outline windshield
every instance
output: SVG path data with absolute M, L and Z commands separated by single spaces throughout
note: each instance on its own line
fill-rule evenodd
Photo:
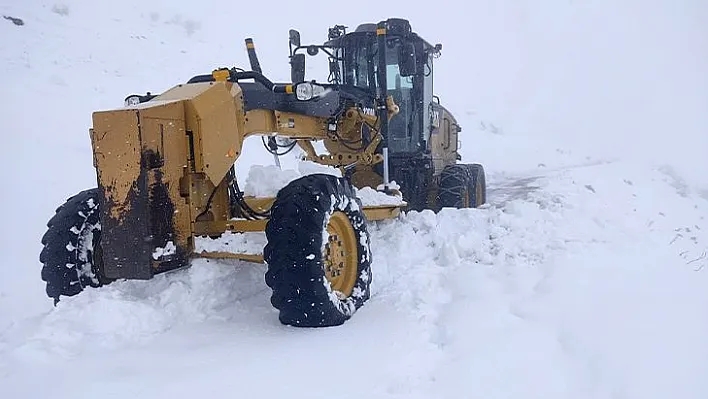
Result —
M 376 43 L 368 40 L 364 37 L 348 39 L 346 46 L 337 50 L 337 55 L 339 59 L 340 69 L 343 70 L 343 83 L 347 85 L 351 85 L 375 90 L 375 81 L 376 61 L 374 57 L 376 53 Z
M 394 152 L 412 152 L 418 150 L 423 133 L 422 128 L 422 122 L 424 110 L 422 98 L 415 93 L 423 93 L 423 80 L 416 76 L 405 77 L 400 75 L 399 60 L 399 49 L 401 45 L 401 40 L 390 40 L 386 47 L 386 76 L 388 93 L 400 108 L 400 112 L 389 121 L 389 151 Z M 362 35 L 348 38 L 346 44 L 337 50 L 337 57 L 342 76 L 343 84 L 363 88 L 375 93 L 377 85 L 376 75 L 378 67 L 378 48 L 376 40 L 369 36 Z
M 399 65 L 399 50 L 400 42 L 396 41 L 395 45 L 387 46 L 386 56 L 387 64 L 387 88 L 389 93 L 400 108 L 400 112 L 389 121 L 389 147 L 391 152 L 412 152 L 418 149 L 420 133 L 420 111 L 417 106 L 416 95 L 415 80 L 413 76 L 401 76 Z

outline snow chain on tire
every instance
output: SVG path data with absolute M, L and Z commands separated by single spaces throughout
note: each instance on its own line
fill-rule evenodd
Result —
M 443 170 L 441 174 L 438 190 L 438 206 L 441 208 L 445 207 L 464 208 L 475 208 L 482 205 L 486 202 L 486 184 L 482 165 L 478 164 L 455 164 L 453 165 L 447 165 Z
M 279 192 L 271 209 L 271 217 L 266 227 L 267 244 L 264 250 L 264 258 L 268 266 L 265 278 L 267 285 L 272 288 L 271 304 L 280 311 L 279 318 L 283 324 L 304 327 L 319 327 L 340 325 L 350 318 L 370 297 L 371 263 L 370 239 L 362 206 L 351 185 L 347 180 L 330 175 L 316 174 L 303 177 L 292 182 Z M 349 237 L 356 237 L 353 242 L 354 253 L 339 253 L 346 257 L 344 262 L 354 266 L 349 293 L 332 290 L 335 284 L 329 281 L 330 265 L 329 256 L 331 237 L 327 229 L 335 218 L 343 225 L 349 226 Z
M 471 180 L 470 181 L 470 187 L 472 199 L 472 203 L 474 207 L 479 207 L 487 202 L 486 183 L 486 178 L 484 169 L 481 164 L 468 164 L 470 165 L 465 165 L 468 169 Z
M 98 287 L 107 282 L 105 278 L 101 276 L 99 262 L 95 262 L 93 258 L 100 259 L 100 242 L 101 230 L 98 189 L 94 188 L 81 192 L 70 198 L 56 210 L 56 214 L 50 219 L 47 225 L 48 229 L 42 238 L 43 249 L 40 255 L 40 261 L 43 265 L 41 276 L 46 283 L 46 292 L 49 297 L 54 299 L 55 305 L 59 300 L 60 296 L 72 296 L 77 294 L 87 287 Z
M 442 170 L 438 191 L 438 205 L 442 208 L 446 207 L 463 208 L 469 207 L 469 204 L 466 204 L 466 198 L 469 194 L 470 177 L 468 168 L 464 165 L 458 164 L 448 165 Z M 471 198 L 467 197 L 468 201 Z

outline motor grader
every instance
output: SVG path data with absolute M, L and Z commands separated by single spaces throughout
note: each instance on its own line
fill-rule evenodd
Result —
M 306 327 L 334 326 L 345 322 L 369 298 L 372 275 L 368 223 L 397 217 L 404 210 L 476 207 L 485 202 L 485 180 L 483 166 L 459 164 L 458 123 L 433 94 L 433 59 L 439 57 L 442 45 L 431 45 L 412 31 L 408 21 L 394 18 L 374 24 L 363 24 L 350 33 L 341 25 L 329 29 L 328 41 L 321 45 L 301 45 L 299 32 L 290 30 L 291 83 L 273 83 L 262 74 L 252 39 L 245 39 L 251 69 L 223 68 L 193 78 L 158 95 L 128 95 L 124 108 L 94 112 L 90 134 L 98 186 L 69 198 L 49 221 L 40 257 L 47 295 L 57 303 L 61 296 L 73 296 L 88 287 L 98 287 L 118 279 L 149 279 L 156 274 L 187 266 L 194 257 L 229 258 L 268 264 L 264 282 L 272 289 L 271 301 L 283 324 Z M 246 195 L 239 186 L 234 166 L 242 152 L 245 138 L 259 135 L 275 158 L 298 145 L 306 160 L 338 169 L 340 176 L 317 173 L 300 177 L 280 189 L 275 197 L 264 198 Z M 221 251 L 200 250 L 197 240 L 265 232 L 266 246 L 260 251 L 249 250 L 252 246 Z M 327 54 L 330 73 L 326 83 L 305 80 L 305 55 Z M 357 190 L 369 187 L 404 201 L 366 204 L 357 197 Z M 326 151 L 318 154 L 313 143 L 323 143 Z

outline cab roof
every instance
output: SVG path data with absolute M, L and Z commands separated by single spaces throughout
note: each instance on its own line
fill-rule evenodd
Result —
M 423 43 L 425 49 L 433 49 L 433 46 L 417 34 L 412 31 L 409 21 L 401 18 L 390 18 L 384 22 L 386 22 L 388 34 L 402 36 L 414 41 L 419 41 Z M 325 43 L 326 46 L 337 47 L 342 47 L 339 43 L 342 39 L 352 37 L 367 35 L 375 35 L 378 25 L 377 23 L 362 23 L 355 30 L 337 38 L 330 40 Z

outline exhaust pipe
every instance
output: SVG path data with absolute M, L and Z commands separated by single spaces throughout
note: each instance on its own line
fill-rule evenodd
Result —
M 262 74 L 262 72 L 255 48 L 255 45 L 252 38 L 246 38 L 245 42 L 250 64 L 252 71 Z M 275 165 L 280 169 L 282 169 L 277 150 L 278 147 L 274 137 L 269 137 L 267 146 L 273 154 L 274 158 Z

